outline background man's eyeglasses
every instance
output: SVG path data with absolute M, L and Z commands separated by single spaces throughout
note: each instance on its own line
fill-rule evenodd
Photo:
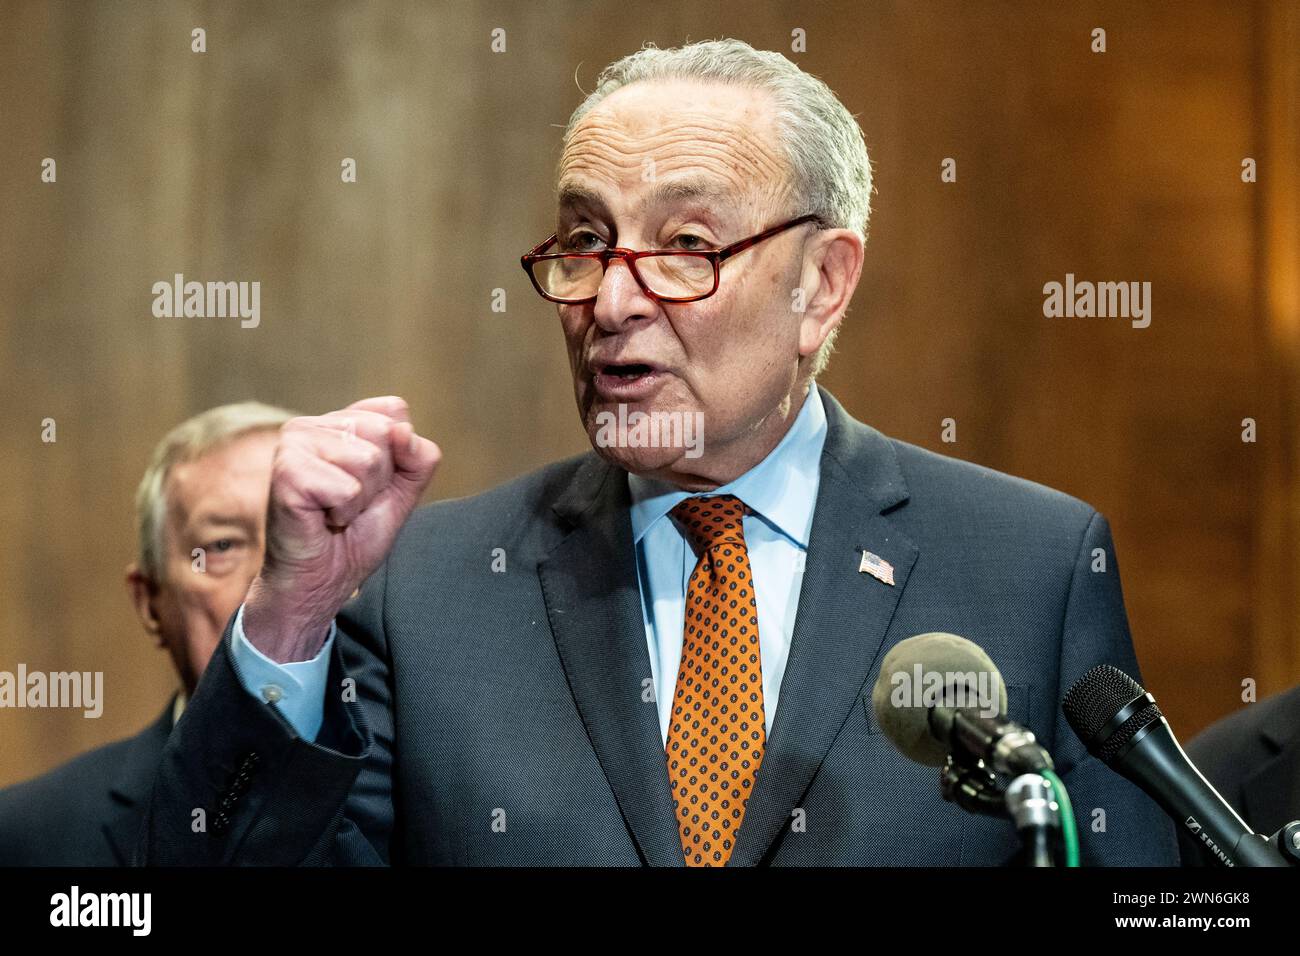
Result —
M 558 240 L 555 234 L 521 257 L 521 263 L 539 294 L 551 301 L 564 304 L 583 304 L 595 301 L 600 284 L 611 260 L 622 259 L 641 288 L 648 296 L 659 301 L 678 303 L 698 301 L 715 293 L 719 287 L 721 263 L 756 244 L 793 227 L 818 220 L 816 214 L 806 214 L 719 249 L 703 251 L 659 250 L 636 251 L 617 247 L 593 252 L 545 253 Z

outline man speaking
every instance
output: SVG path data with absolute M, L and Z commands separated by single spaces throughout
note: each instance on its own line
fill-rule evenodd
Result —
M 1060 715 L 1059 694 L 1090 667 L 1107 661 L 1137 676 L 1108 525 L 1090 506 L 1055 491 L 890 439 L 853 418 L 815 382 L 860 276 L 872 178 L 861 129 L 830 89 L 782 57 L 730 40 L 640 51 L 608 67 L 564 132 L 555 233 L 523 258 L 537 292 L 558 306 L 580 412 L 595 449 L 469 499 L 436 503 L 411 514 L 440 460 L 437 445 L 414 432 L 401 399 L 378 398 L 284 425 L 273 468 L 266 560 L 166 749 L 139 852 L 143 864 L 784 865 L 1001 864 L 1016 853 L 1015 827 L 943 803 L 935 772 L 894 752 L 870 714 L 870 693 L 885 650 L 912 634 L 942 629 L 982 644 L 1005 677 L 1011 718 L 1030 727 L 1054 756 L 1081 819 L 1084 864 L 1176 864 L 1174 830 L 1148 798 L 1085 753 Z

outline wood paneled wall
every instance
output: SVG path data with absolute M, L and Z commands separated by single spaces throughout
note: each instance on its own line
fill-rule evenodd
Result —
M 434 495 L 464 495 L 583 448 L 555 314 L 532 293 L 516 257 L 548 232 L 559 128 L 603 64 L 640 46 L 728 35 L 786 53 L 834 87 L 865 128 L 878 186 L 865 274 L 825 382 L 855 415 L 894 436 L 1058 487 L 1091 502 L 1111 518 L 1143 672 L 1183 738 L 1239 705 L 1242 678 L 1256 678 L 1264 695 L 1300 680 L 1295 619 L 1297 490 L 1297 38 L 1295 10 L 1284 3 L 822 3 L 580 2 L 498 3 L 0 2 L 0 536 L 0 669 L 103 670 L 108 704 L 99 721 L 63 711 L 0 711 L 0 786 L 47 769 L 88 747 L 134 732 L 158 713 L 175 680 L 133 620 L 120 579 L 133 550 L 131 497 L 152 445 L 172 424 L 211 405 L 252 397 L 319 413 L 368 394 L 401 393 L 446 454 Z M 178 272 L 195 279 L 260 280 L 262 323 L 153 318 L 151 285 Z M 1070 274 L 1086 280 L 1152 282 L 1152 325 L 1138 330 L 1121 320 L 1043 318 L 1042 285 Z M 1260 183 L 1241 182 L 1242 158 L 1259 160 Z M 342 158 L 357 159 L 358 183 L 340 183 Z M 1258 419 L 1259 442 L 1240 441 L 1244 417 Z M 39 181 L 44 157 L 57 159 L 57 184 Z M 1092 28 L 1106 29 L 1107 52 L 1090 52 Z M 939 181 L 943 158 L 957 160 L 957 182 Z M 193 28 L 206 29 L 207 53 L 190 52 Z M 44 418 L 57 421 L 57 442 L 40 441 Z M 957 443 L 939 439 L 946 418 L 956 420 Z M 806 52 L 790 52 L 793 30 L 806 31 Z M 491 52 L 493 29 L 505 29 L 506 52 Z M 491 311 L 496 289 L 507 295 L 506 313 Z

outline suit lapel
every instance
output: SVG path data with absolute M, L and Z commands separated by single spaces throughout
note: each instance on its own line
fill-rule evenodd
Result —
M 829 426 L 821 462 L 820 483 L 792 641 L 771 734 L 729 865 L 750 866 L 760 863 L 803 796 L 849 714 L 856 706 L 916 559 L 918 550 L 880 513 L 908 497 L 892 446 L 883 435 L 853 420 L 825 390 L 821 392 Z M 869 550 L 894 566 L 893 587 L 859 570 L 863 550 Z
M 647 863 L 662 866 L 685 866 L 671 799 L 666 762 L 653 695 L 648 701 L 644 692 L 651 675 L 630 522 L 630 498 L 624 473 L 593 455 L 583 464 L 568 491 L 553 508 L 572 529 L 539 566 L 542 593 L 561 661 L 583 722 L 625 819 Z
M 173 698 L 156 721 L 133 739 L 109 788 L 111 810 L 101 825 L 119 866 L 131 865 L 138 839 L 143 815 L 143 807 L 150 795 L 163 750 L 172 728 Z
M 805 791 L 858 698 L 879 651 L 918 551 L 881 512 L 906 501 L 907 493 L 892 446 L 883 435 L 851 418 L 827 391 L 820 390 L 828 421 L 817 502 L 792 642 L 773 728 L 729 865 L 755 865 L 762 860 Z M 645 682 L 651 677 L 631 527 L 626 474 L 591 454 L 554 508 L 570 530 L 538 566 L 542 592 L 563 668 L 589 736 L 631 832 L 648 864 L 684 866 L 655 704 L 644 699 Z M 870 550 L 894 566 L 894 586 L 858 571 L 863 550 Z

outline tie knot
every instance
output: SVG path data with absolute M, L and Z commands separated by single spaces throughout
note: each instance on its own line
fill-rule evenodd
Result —
M 671 510 L 671 514 L 680 522 L 695 551 L 700 552 L 722 542 L 732 542 L 744 547 L 743 526 L 743 517 L 749 510 L 745 504 L 732 494 L 706 497 L 694 497 L 683 500 Z

